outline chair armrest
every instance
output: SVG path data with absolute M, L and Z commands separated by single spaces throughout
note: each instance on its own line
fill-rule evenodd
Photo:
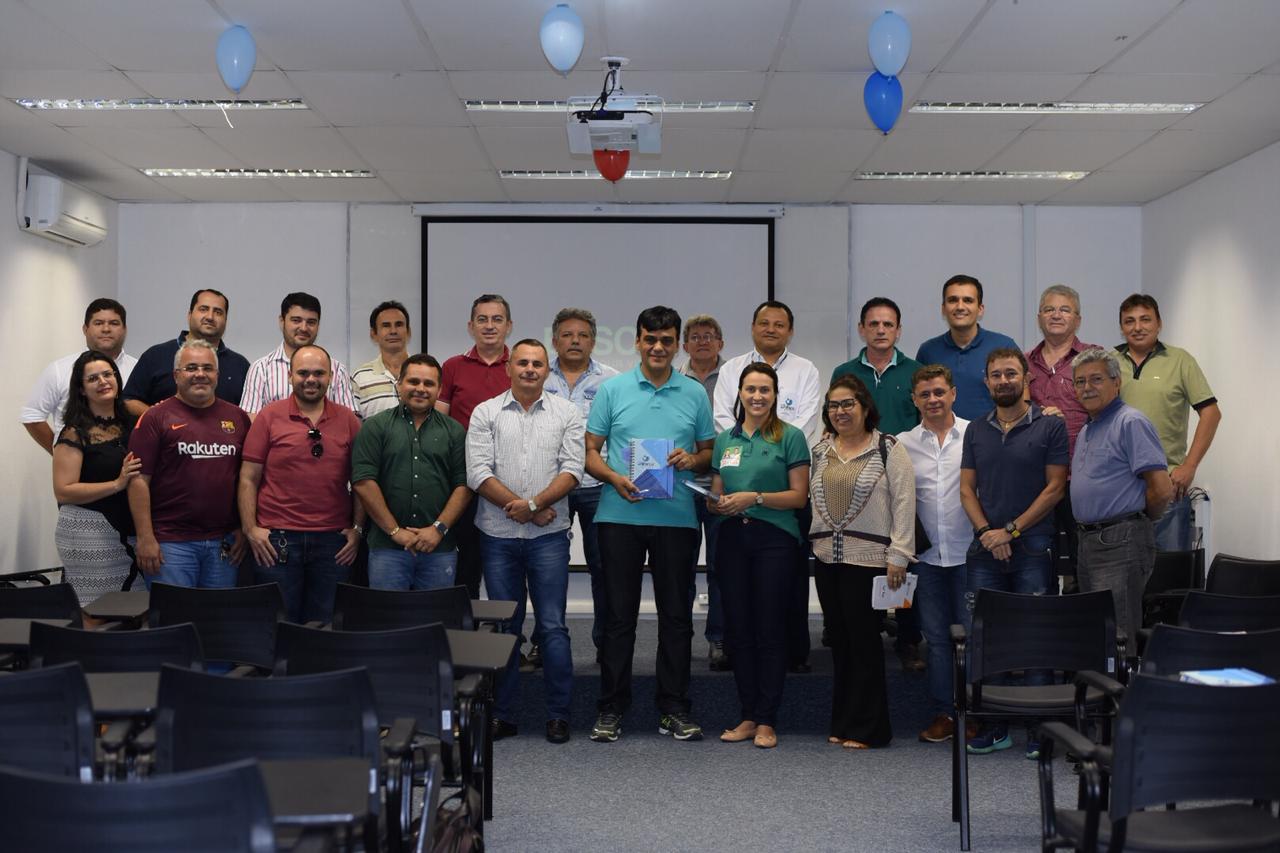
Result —
M 463 696 L 474 697 L 478 695 L 483 685 L 483 676 L 478 674 L 473 673 L 465 676 L 455 682 L 454 691 L 456 695 Z
M 390 757 L 401 757 L 410 753 L 417 724 L 414 718 L 401 717 L 396 719 L 387 734 L 382 740 L 382 750 Z
M 1090 670 L 1082 670 L 1076 674 L 1074 683 L 1076 683 L 1078 696 L 1083 688 L 1092 687 L 1099 690 L 1109 698 L 1118 699 L 1123 696 L 1126 687 L 1115 679 L 1105 674 Z
M 309 620 L 304 623 L 305 627 L 317 629 L 325 629 L 329 627 L 331 623 L 323 620 Z
M 1052 741 L 1063 744 L 1067 750 L 1082 760 L 1092 760 L 1096 757 L 1098 746 L 1093 741 L 1070 726 L 1060 721 L 1052 721 L 1040 724 L 1039 729 L 1040 736 L 1042 741 Z

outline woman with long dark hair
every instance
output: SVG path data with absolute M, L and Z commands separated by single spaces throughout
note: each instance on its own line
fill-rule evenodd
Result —
M 136 419 L 127 413 L 121 394 L 123 383 L 118 369 L 111 357 L 95 349 L 82 353 L 73 365 L 63 427 L 53 449 L 53 488 L 60 507 L 54 539 L 63 564 L 65 580 L 73 586 L 82 608 L 106 592 L 123 588 L 134 560 L 124 541 L 133 533 L 133 524 L 125 492 L 130 481 L 139 474 L 141 462 L 126 449 Z
M 719 499 L 708 499 L 709 510 L 725 517 L 718 533 L 716 558 L 725 622 L 725 638 L 742 709 L 740 723 L 720 735 L 723 742 L 753 741 L 758 748 L 773 748 L 777 743 L 776 727 L 786 669 L 786 608 L 802 536 L 796 513 L 806 502 L 810 454 L 803 432 L 779 419 L 777 412 L 778 375 L 769 364 L 756 361 L 741 372 L 735 409 L 735 425 L 717 436 L 712 453 L 712 491 Z

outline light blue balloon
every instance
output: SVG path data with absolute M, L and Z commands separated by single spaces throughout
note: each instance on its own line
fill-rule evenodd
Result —
M 886 77 L 893 77 L 899 74 L 904 67 L 911 49 L 911 35 L 910 28 L 906 20 L 892 11 L 887 11 L 871 25 L 868 40 L 868 47 L 871 58 L 877 70 Z
M 900 83 L 896 77 L 883 75 L 874 71 L 868 78 L 864 87 L 864 103 L 868 114 L 875 126 L 887 135 L 894 125 L 900 113 L 903 101 L 903 91 Z
M 542 20 L 540 27 L 540 41 L 544 55 L 553 68 L 566 76 L 576 63 L 584 46 L 584 28 L 582 20 L 576 12 L 566 4 L 561 3 L 549 10 Z
M 252 36 L 245 27 L 237 25 L 226 30 L 219 38 L 216 50 L 217 65 L 224 84 L 234 93 L 239 94 L 251 77 L 256 60 L 256 45 Z

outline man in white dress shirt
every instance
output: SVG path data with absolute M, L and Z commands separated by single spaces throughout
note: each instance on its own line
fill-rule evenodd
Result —
M 758 306 L 753 315 L 751 332 L 754 350 L 728 360 L 721 368 L 713 397 L 713 411 L 716 428 L 720 432 L 734 426 L 734 404 L 737 399 L 739 378 L 747 365 L 756 362 L 767 362 L 778 374 L 777 413 L 780 419 L 804 432 L 810 448 L 819 439 L 821 423 L 819 410 L 824 391 L 817 368 L 812 362 L 790 351 L 788 345 L 794 333 L 794 316 L 787 304 L 769 299 Z M 808 550 L 806 546 L 797 565 L 794 592 L 787 620 L 787 647 L 788 667 L 791 672 L 810 672 L 808 661 L 810 646 L 808 623 L 809 579 Z M 799 515 L 801 530 L 807 535 L 811 513 L 807 506 Z
M 912 376 L 912 395 L 923 420 L 917 427 L 897 435 L 912 459 L 916 485 L 917 513 L 931 544 L 919 557 L 913 569 L 919 578 L 914 601 L 922 632 L 928 644 L 928 681 L 934 720 L 918 737 L 922 742 L 944 742 L 954 736 L 952 670 L 949 625 L 968 624 L 971 617 L 966 602 L 966 555 L 974 533 L 960 500 L 960 480 L 963 440 L 969 422 L 953 414 L 956 391 L 951 369 L 937 364 L 920 367 Z
M 50 453 L 62 425 L 62 417 L 67 402 L 72 368 L 81 351 L 77 351 L 48 364 L 36 382 L 21 410 L 23 427 L 45 451 Z M 127 381 L 138 359 L 122 352 L 127 336 L 126 310 L 117 300 L 98 297 L 87 306 L 82 331 L 85 337 L 85 349 L 102 351 L 115 361 L 123 381 Z
M 544 391 L 550 361 L 544 344 L 534 339 L 524 339 L 512 347 L 507 366 L 511 389 L 478 405 L 471 413 L 466 446 L 468 486 L 480 496 L 476 517 L 485 586 L 491 598 L 518 602 L 515 615 L 502 629 L 518 636 L 523 626 L 526 595 L 532 600 L 546 686 L 546 739 L 554 744 L 568 741 L 572 683 L 572 661 L 566 621 L 570 520 L 567 495 L 582 480 L 585 449 L 585 423 L 577 405 Z M 492 727 L 494 740 L 516 735 L 519 668 L 514 655 L 498 685 Z

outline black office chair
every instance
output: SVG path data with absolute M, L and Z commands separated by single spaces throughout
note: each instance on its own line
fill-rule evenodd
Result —
M 1148 628 L 1161 623 L 1176 624 L 1178 611 L 1188 591 L 1202 586 L 1204 554 L 1203 549 L 1185 551 L 1157 551 L 1153 570 L 1146 583 L 1143 594 L 1143 615 L 1142 626 Z
M 381 756 L 385 748 L 397 766 L 408 750 L 413 721 L 402 721 L 381 745 L 372 686 L 367 670 L 357 669 L 313 675 L 258 679 L 218 676 L 165 665 L 161 671 L 157 700 L 156 741 L 156 772 L 165 773 L 195 769 L 244 758 L 277 759 L 332 757 L 360 757 L 369 764 L 368 816 L 364 826 L 365 849 L 378 850 L 379 778 L 387 778 Z M 390 787 L 387 792 L 389 802 L 399 802 L 400 790 Z
M 1220 553 L 1213 558 L 1205 585 L 1206 592 L 1228 595 L 1273 596 L 1280 595 L 1280 560 L 1257 560 Z
M 1099 746 L 1063 722 L 1047 722 L 1041 729 L 1044 738 L 1038 764 L 1042 818 L 1042 849 L 1177 851 L 1184 853 L 1216 851 L 1268 851 L 1280 849 L 1280 821 L 1273 812 L 1280 797 L 1280 764 L 1270 758 L 1280 754 L 1280 684 L 1250 687 L 1213 687 L 1138 673 L 1126 689 L 1116 721 L 1114 746 Z M 1055 742 L 1079 758 L 1086 801 L 1078 810 L 1055 806 L 1052 767 Z M 1110 787 L 1109 807 L 1104 791 Z
M 81 611 L 77 595 L 69 584 L 58 583 L 45 586 L 19 587 L 0 587 L 0 618 L 55 619 L 66 619 L 75 627 L 82 627 Z
M 34 668 L 76 661 L 87 672 L 132 672 L 157 671 L 166 663 L 189 669 L 203 670 L 203 653 L 199 636 L 193 623 L 185 623 L 142 631 L 122 631 L 102 632 L 60 627 L 38 622 L 31 625 L 30 666 Z
M 94 773 L 94 723 L 90 696 L 81 667 L 74 662 L 60 665 L 15 673 L 0 678 L 0 764 L 85 781 L 92 780 Z M 19 850 L 26 848 L 0 844 L 0 849 Z M 0 796 L 0 805 L 6 804 L 7 800 Z M 0 832 L 6 822 L 0 819 Z
M 0 768 L 0 849 L 30 853 L 59 853 L 77 850 L 115 851 L 164 850 L 191 853 L 273 853 L 275 846 L 269 800 L 256 762 L 244 761 L 223 766 L 122 784 L 76 782 L 60 777 L 11 768 Z
M 1225 595 L 1193 590 L 1188 595 L 1179 614 L 1179 625 L 1209 631 L 1256 631 L 1280 628 L 1280 595 Z
M 218 589 L 188 588 L 153 582 L 150 592 L 149 624 L 152 628 L 193 622 L 199 635 L 206 661 L 219 661 L 256 668 L 259 672 L 269 672 L 273 666 L 276 625 L 284 616 L 284 604 L 278 585 L 273 583 L 254 586 Z
M 1035 596 L 980 589 L 975 599 L 971 636 L 960 624 L 951 626 L 954 655 L 954 675 L 957 736 L 952 740 L 952 818 L 961 824 L 961 850 L 970 850 L 968 753 L 963 733 L 969 720 L 988 722 L 1021 720 L 1033 723 L 1043 718 L 1072 717 L 1076 713 L 1075 688 L 1069 678 L 1079 670 L 1095 670 L 1117 675 L 1119 649 L 1112 594 L 1106 590 L 1062 596 Z M 992 678 L 1017 671 L 1047 669 L 1062 672 L 1067 683 L 1033 686 L 992 684 Z M 1090 707 L 1100 706 L 1104 694 L 1094 689 L 1085 700 Z
M 401 825 L 411 826 L 411 793 L 413 785 L 438 788 L 446 773 L 451 784 L 470 785 L 483 791 L 483 712 L 475 700 L 480 678 L 471 675 L 455 683 L 448 639 L 441 623 L 384 631 L 357 632 L 323 630 L 281 622 L 277 638 L 276 674 L 293 676 L 365 667 L 373 686 L 379 724 L 389 730 L 400 718 L 416 720 L 415 749 L 405 757 L 402 778 L 413 782 L 399 787 L 403 794 Z M 442 753 L 444 773 L 432 776 L 431 754 Z
M 426 590 L 392 590 L 363 587 L 347 584 L 338 584 L 335 599 L 333 627 L 338 630 L 354 631 L 387 630 L 441 622 L 446 628 L 457 630 L 475 630 L 475 624 L 469 591 L 464 585 Z

